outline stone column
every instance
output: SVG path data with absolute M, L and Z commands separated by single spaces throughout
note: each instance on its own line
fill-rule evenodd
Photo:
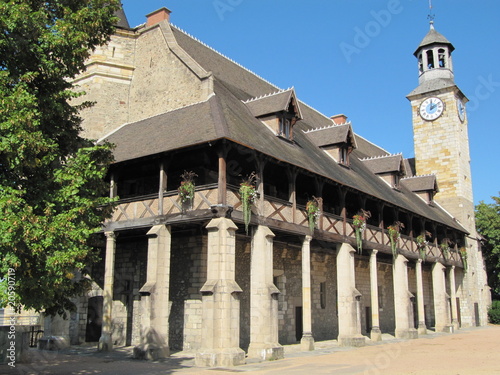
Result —
M 245 352 L 239 348 L 240 314 L 240 303 L 238 294 L 242 292 L 235 280 L 235 232 L 237 227 L 232 220 L 226 217 L 219 217 L 211 220 L 207 226 L 208 234 L 207 259 L 207 281 L 201 289 L 202 299 L 202 329 L 201 334 L 202 346 L 196 354 L 195 361 L 197 366 L 211 367 L 240 365 L 245 363 Z
M 450 288 L 451 310 L 452 319 L 451 323 L 455 331 L 459 329 L 458 312 L 456 300 L 457 300 L 456 295 L 456 291 L 455 270 L 455 266 L 451 266 L 448 270 L 448 276 Z
M 355 270 L 354 255 L 356 251 L 351 245 L 345 243 L 337 245 L 337 256 L 336 260 L 337 280 L 338 321 L 339 331 L 338 342 L 339 346 L 365 346 L 365 338 L 361 334 L 361 323 L 359 320 L 359 301 L 361 297 L 361 293 L 355 288 Z
M 370 284 L 371 306 L 372 326 L 370 334 L 371 341 L 382 341 L 382 336 L 380 328 L 379 312 L 378 289 L 378 280 L 377 257 L 378 250 L 372 250 L 370 257 Z
M 445 274 L 444 273 L 445 266 L 439 262 L 433 264 L 432 270 L 433 292 L 433 296 L 435 316 L 435 328 L 436 332 L 444 332 L 453 333 L 453 326 L 451 325 L 448 304 L 449 297 L 446 292 Z
M 422 263 L 422 259 L 418 259 L 416 263 L 416 276 L 417 302 L 418 324 L 418 334 L 420 335 L 427 334 L 427 330 L 425 320 L 424 298 L 423 291 L 423 286 Z
M 113 297 L 115 256 L 116 246 L 116 236 L 114 232 L 110 231 L 111 232 L 105 232 L 106 238 L 105 270 L 104 277 L 103 300 L 103 308 L 102 331 L 101 336 L 99 340 L 98 349 L 103 351 L 107 351 L 113 349 L 113 343 L 111 335 L 112 331 L 112 311 Z
M 310 235 L 306 235 L 302 247 L 302 299 L 303 313 L 302 317 L 303 333 L 301 340 L 301 349 L 304 351 L 310 351 L 314 350 L 314 339 L 312 333 L 312 321 L 311 298 L 311 267 L 310 244 L 312 238 Z
M 148 241 L 147 277 L 145 285 L 140 289 L 141 299 L 141 343 L 134 348 L 134 357 L 152 359 L 166 358 L 170 355 L 169 346 L 169 315 L 170 311 L 169 304 L 170 270 L 171 238 L 171 228 L 164 225 L 156 225 L 147 233 Z
M 403 255 L 399 255 L 394 259 L 393 268 L 394 299 L 395 309 L 395 334 L 396 338 L 413 339 L 418 337 L 418 333 L 414 327 L 413 318 L 413 309 L 411 300 L 414 296 L 409 292 L 408 281 L 407 260 Z
M 269 360 L 280 359 L 284 357 L 284 349 L 278 342 L 278 299 L 279 291 L 273 283 L 273 240 L 274 234 L 268 227 L 259 225 L 253 234 L 251 253 L 251 268 L 250 273 L 251 277 L 250 288 L 250 343 L 248 351 L 248 357 L 258 358 L 262 360 Z

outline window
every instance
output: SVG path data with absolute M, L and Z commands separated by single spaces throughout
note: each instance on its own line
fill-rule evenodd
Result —
M 445 50 L 443 49 L 439 49 L 438 51 L 438 55 L 439 67 L 442 68 L 446 67 L 445 54 Z
M 422 54 L 419 54 L 418 58 L 418 62 L 419 72 L 422 73 L 423 71 L 423 65 Z
M 339 163 L 345 165 L 349 165 L 349 155 L 348 148 L 345 146 L 343 146 L 339 148 Z
M 434 59 L 433 52 L 434 51 L 430 50 L 426 52 L 427 56 L 427 65 L 428 69 L 434 69 L 435 65 L 434 64 Z
M 278 135 L 279 135 L 287 139 L 291 139 L 291 122 L 289 119 L 282 117 L 279 121 L 279 130 Z
M 326 282 L 321 282 L 320 285 L 320 305 L 321 309 L 325 309 L 326 307 Z

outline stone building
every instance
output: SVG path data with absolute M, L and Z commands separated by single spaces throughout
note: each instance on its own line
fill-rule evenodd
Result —
M 102 262 L 93 268 L 94 290 L 77 300 L 78 310 L 64 326 L 71 343 L 96 342 L 103 350 L 122 345 L 134 346 L 138 355 L 165 357 L 173 350 L 193 351 L 200 366 L 244 364 L 246 356 L 267 359 L 283 358 L 283 345 L 301 342 L 303 350 L 313 350 L 315 341 L 337 339 L 340 345 L 364 345 L 367 338 L 380 341 L 382 332 L 405 338 L 416 338 L 430 330 L 451 332 L 462 327 L 485 325 L 489 292 L 475 230 L 467 133 L 466 97 L 454 83 L 452 60 L 453 45 L 432 27 L 414 53 L 420 63 L 419 86 L 408 95 L 412 108 L 416 158 L 409 160 L 398 154 L 391 154 L 356 134 L 346 115 L 326 116 L 301 101 L 294 89 L 280 89 L 169 23 L 170 11 L 164 7 L 148 15 L 146 23 L 132 29 L 123 14 L 110 43 L 94 52 L 84 73 L 75 81 L 97 105 L 83 112 L 85 135 L 115 144 L 115 162 L 110 169 L 111 196 L 120 197 L 113 217 L 103 225 Z M 254 190 L 249 223 L 240 187 L 244 178 Z M 178 189 L 189 171 L 195 182 L 194 196 L 182 198 Z

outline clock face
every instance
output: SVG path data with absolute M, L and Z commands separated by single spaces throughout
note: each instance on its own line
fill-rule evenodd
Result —
M 459 99 L 457 99 L 457 108 L 459 119 L 463 122 L 465 119 L 465 106 L 461 100 Z
M 420 115 L 424 120 L 428 121 L 432 121 L 440 117 L 444 110 L 444 104 L 441 99 L 436 97 L 428 98 L 421 103 L 419 109 Z

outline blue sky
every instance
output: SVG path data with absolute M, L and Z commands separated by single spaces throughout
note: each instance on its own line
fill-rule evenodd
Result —
M 418 69 L 414 51 L 429 29 L 429 0 L 181 0 L 122 0 L 130 25 L 135 26 L 145 22 L 145 15 L 163 6 L 172 10 L 171 22 L 215 49 L 281 88 L 295 87 L 299 99 L 328 116 L 340 113 L 346 114 L 353 125 L 355 132 L 392 153 L 402 152 L 405 157 L 414 157 L 410 102 L 405 98 L 418 84 Z M 500 140 L 500 0 L 432 0 L 436 30 L 444 35 L 456 48 L 453 54 L 455 82 L 470 100 L 467 106 L 474 198 L 476 204 L 481 200 L 490 203 L 493 195 L 498 196 L 500 189 L 500 163 L 498 155 Z

